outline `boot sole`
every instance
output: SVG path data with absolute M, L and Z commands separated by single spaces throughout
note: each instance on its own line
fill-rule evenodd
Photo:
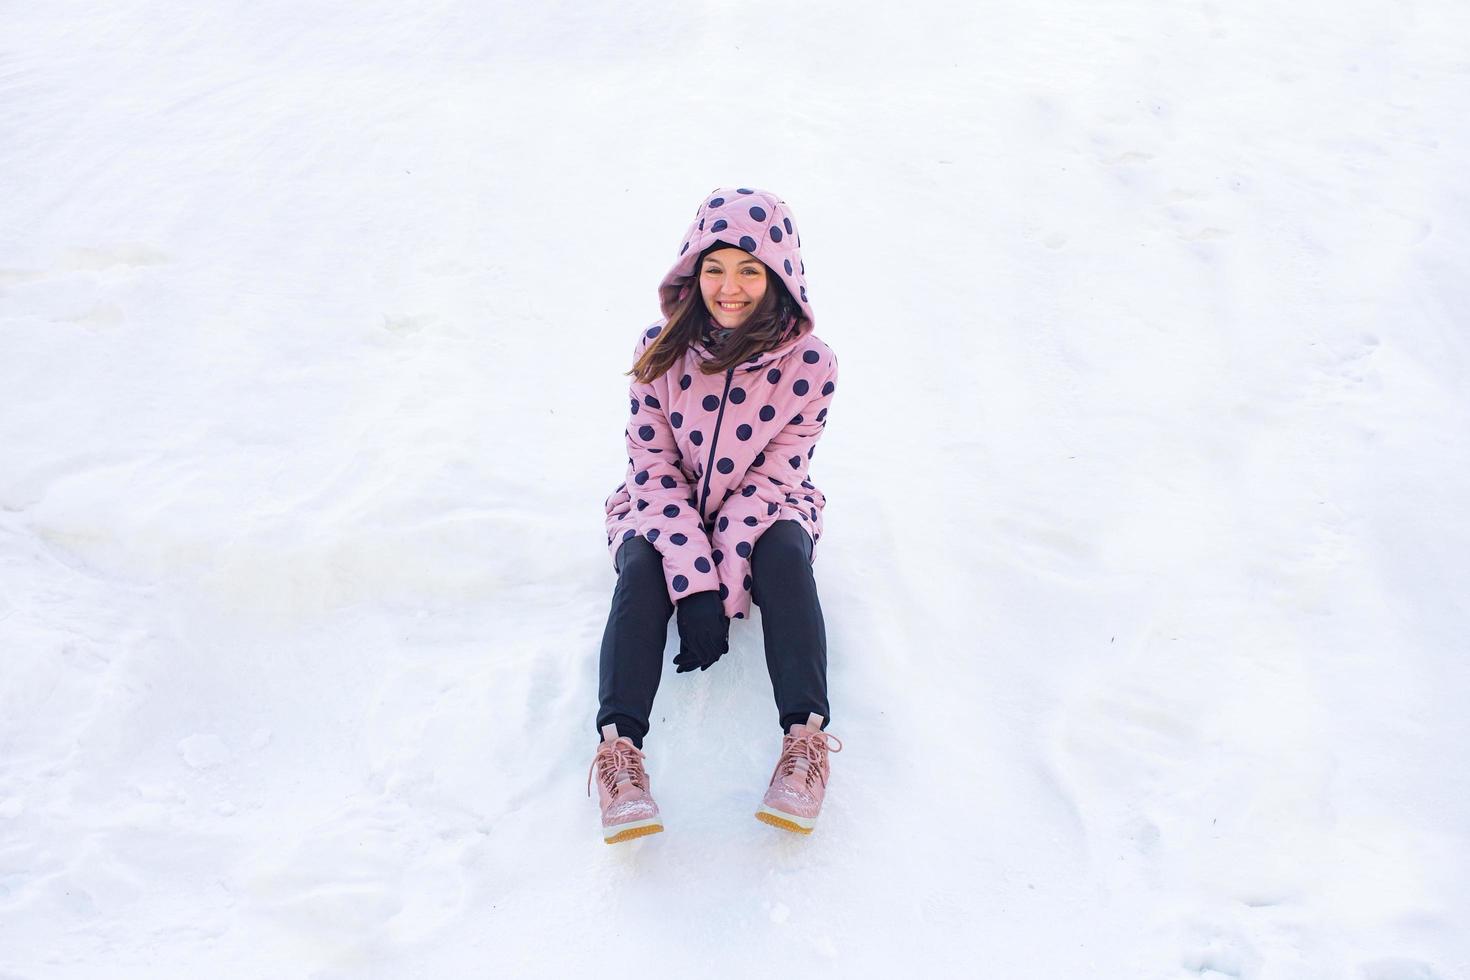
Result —
M 627 824 L 604 828 L 604 840 L 606 844 L 614 844 L 662 832 L 664 828 L 660 820 L 653 820 L 638 821 Z
M 762 805 L 755 815 L 756 819 L 764 823 L 784 830 L 801 834 L 811 834 L 815 824 L 815 818 L 806 818 L 783 812 L 767 806 Z

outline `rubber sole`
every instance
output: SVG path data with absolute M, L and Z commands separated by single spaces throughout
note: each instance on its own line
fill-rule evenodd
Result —
M 613 828 L 608 828 L 612 833 L 605 831 L 604 842 L 608 844 L 615 844 L 662 832 L 664 828 L 660 822 L 656 821 L 639 822 L 621 829 Z
M 780 812 L 763 805 L 755 814 L 756 819 L 768 825 L 799 834 L 811 834 L 814 828 L 815 821 Z

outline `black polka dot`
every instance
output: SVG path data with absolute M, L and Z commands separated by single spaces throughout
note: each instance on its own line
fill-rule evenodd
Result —
M 812 520 L 814 521 L 818 520 L 818 512 L 814 506 L 810 511 L 810 515 Z
M 744 389 L 736 387 L 729 390 L 729 401 L 737 405 L 743 403 L 746 398 L 746 393 Z
M 756 250 L 757 246 L 756 240 L 749 236 L 742 236 L 739 241 L 739 247 L 745 251 L 752 252 Z
M 646 533 L 647 540 L 651 542 L 656 542 L 659 537 L 661 532 L 658 528 L 651 528 Z
M 702 573 L 706 573 L 710 571 L 712 566 L 711 567 L 710 561 L 702 556 L 695 559 L 694 565 L 696 569 Z
M 670 423 L 674 428 L 678 428 L 682 426 L 683 418 L 682 414 L 678 412 L 673 412 L 670 416 Z
M 729 592 L 728 587 L 722 583 L 719 587 L 719 595 L 722 601 L 728 598 Z
M 698 430 L 692 430 L 689 437 L 692 444 L 697 447 L 702 445 L 703 437 L 702 432 Z
M 793 385 L 792 391 L 799 396 L 805 396 L 810 387 L 809 382 L 804 379 L 798 379 Z
M 824 421 L 827 415 L 828 409 L 824 408 L 819 411 L 816 417 L 817 421 Z
M 640 439 L 646 442 L 653 439 L 655 435 L 655 431 L 652 426 L 644 425 L 639 428 L 638 432 Z
M 752 218 L 759 222 L 765 221 L 767 216 L 765 210 L 759 206 L 751 206 L 749 209 L 749 213 Z
M 754 515 L 745 517 L 743 522 L 748 526 L 754 527 L 759 523 L 757 518 Z
M 649 473 L 645 470 L 637 473 L 634 478 L 634 483 L 641 486 L 646 483 L 649 478 Z
M 709 203 L 709 207 L 714 208 L 720 207 L 725 203 L 724 199 L 720 197 L 715 197 Z
M 758 454 L 752 463 L 753 466 L 758 468 L 764 465 L 766 458 L 764 452 Z
M 800 287 L 800 297 L 803 303 L 809 302 L 807 295 L 805 286 L 804 285 Z
M 681 378 L 679 383 L 681 390 L 687 390 L 690 386 L 692 382 L 691 376 L 685 373 Z
M 702 231 L 704 228 L 705 219 L 701 218 L 698 225 L 698 230 Z
M 832 394 L 835 389 L 835 382 L 828 381 L 823 387 L 821 392 L 823 396 Z
M 808 450 L 806 455 L 809 460 L 814 457 L 815 446 L 813 446 Z
M 743 583 L 743 587 L 745 591 L 750 591 L 752 584 L 752 578 L 748 573 L 744 578 Z
M 630 399 L 630 414 L 636 415 L 639 411 L 639 402 L 635 399 Z
M 677 517 L 681 511 L 677 504 L 668 504 L 663 510 L 664 517 L 672 518 Z
M 702 406 L 705 411 L 712 412 L 716 411 L 719 407 L 720 401 L 718 396 L 710 395 L 706 395 L 702 402 Z
M 751 497 L 756 491 L 756 487 L 752 484 L 747 484 L 741 491 L 741 495 L 745 497 Z
M 779 509 L 778 505 L 774 502 L 768 503 L 768 516 L 775 515 Z
M 676 480 L 671 475 L 666 475 L 660 478 L 661 485 L 666 489 L 674 489 L 678 485 Z
M 741 424 L 736 431 L 737 438 L 743 441 L 749 440 L 753 433 L 752 427 L 748 424 Z
M 793 226 L 788 216 L 787 218 L 783 218 L 782 222 L 788 234 L 793 232 Z
M 804 421 L 804 415 L 798 414 L 791 420 L 790 424 L 795 425 L 801 425 Z
M 672 587 L 675 592 L 684 592 L 688 587 L 689 583 L 687 578 L 682 575 L 675 575 L 671 582 Z
M 787 260 L 783 260 L 783 265 L 785 273 L 789 276 L 792 275 L 793 271 L 791 263 L 789 259 L 785 259 Z
M 681 533 L 675 533 L 670 536 L 670 542 L 677 546 L 682 546 L 687 543 L 688 539 L 687 536 Z
M 686 252 L 689 246 L 689 242 L 685 242 L 682 247 L 679 254 L 682 255 Z
M 724 557 L 722 551 L 718 549 L 714 549 L 712 552 L 712 557 L 716 566 L 720 565 Z
M 764 422 L 769 422 L 775 417 L 775 410 L 773 406 L 769 405 L 764 405 L 759 413 L 760 420 Z
M 727 475 L 732 472 L 734 468 L 734 464 L 733 460 L 727 457 L 723 457 L 718 460 L 716 467 L 717 471 L 722 474 Z
M 816 364 L 820 359 L 820 354 L 815 350 L 808 350 L 803 353 L 803 361 L 808 364 Z
M 636 509 L 640 511 L 644 510 L 648 505 L 648 501 L 639 499 L 636 503 Z
M 713 232 L 718 232 L 724 230 L 729 224 L 723 219 L 719 219 L 712 224 L 710 230 Z
M 645 336 L 650 339 L 657 337 L 663 328 L 659 326 L 654 326 L 645 331 Z
M 646 405 L 651 408 L 657 409 L 662 408 L 657 398 L 652 395 L 645 395 L 643 400 Z
M 624 532 L 622 540 L 626 541 L 636 536 L 636 530 L 630 528 Z
M 752 548 L 748 542 L 739 542 L 736 547 L 736 553 L 742 558 L 747 558 L 750 556 Z
M 728 526 L 728 517 L 724 516 L 720 516 L 718 523 L 718 529 L 722 531 L 726 530 Z
M 782 232 L 780 228 L 773 225 L 769 230 L 769 234 L 774 242 L 780 242 L 782 239 Z
M 747 195 L 753 193 L 752 189 L 742 188 L 737 188 L 737 193 Z

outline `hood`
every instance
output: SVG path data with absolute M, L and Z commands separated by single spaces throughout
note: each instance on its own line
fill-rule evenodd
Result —
M 691 284 L 695 274 L 695 264 L 702 251 L 719 242 L 743 249 L 764 263 L 784 284 L 806 318 L 799 335 L 811 332 L 815 321 L 807 292 L 800 252 L 800 237 L 790 210 L 777 194 L 767 191 L 742 187 L 738 188 L 717 188 L 704 198 L 683 238 L 678 258 L 658 287 L 661 310 L 665 319 L 669 318 L 683 290 Z

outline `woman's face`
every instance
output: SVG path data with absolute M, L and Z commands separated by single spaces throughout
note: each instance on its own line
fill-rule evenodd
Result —
M 767 287 L 767 269 L 762 262 L 743 250 L 731 247 L 712 252 L 702 260 L 700 272 L 700 286 L 705 305 L 718 325 L 728 328 L 738 327 L 748 319 L 765 294 Z

